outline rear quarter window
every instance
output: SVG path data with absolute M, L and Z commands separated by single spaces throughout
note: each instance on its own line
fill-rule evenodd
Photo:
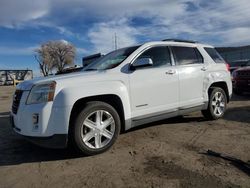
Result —
M 205 50 L 208 54 L 214 61 L 216 63 L 225 63 L 225 61 L 217 51 L 213 48 L 206 47 L 204 48 Z

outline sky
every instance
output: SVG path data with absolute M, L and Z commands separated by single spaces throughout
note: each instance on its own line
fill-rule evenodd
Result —
M 114 49 L 114 37 L 116 32 L 118 48 L 139 44 L 149 41 L 166 39 L 167 38 L 176 38 L 193 40 L 198 41 L 216 46 L 237 46 L 250 44 L 250 0 L 132 0 L 29 0 L 0 0 L 0 69 L 32 69 L 35 75 L 39 75 L 38 64 L 34 58 L 35 54 L 34 50 L 38 48 L 42 43 L 52 40 L 64 40 L 73 44 L 77 50 L 77 56 L 74 63 L 81 65 L 81 57 L 100 52 L 104 54 Z

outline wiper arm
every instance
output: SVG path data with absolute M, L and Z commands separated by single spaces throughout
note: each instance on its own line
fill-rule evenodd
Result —
M 88 69 L 83 70 L 85 71 L 96 71 L 98 69 L 92 68 L 88 68 Z

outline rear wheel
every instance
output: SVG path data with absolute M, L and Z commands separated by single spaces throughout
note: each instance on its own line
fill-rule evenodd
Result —
M 121 125 L 119 116 L 115 109 L 110 105 L 106 103 L 97 101 L 95 102 L 88 102 L 84 108 L 79 114 L 77 118 L 72 132 L 73 142 L 77 149 L 83 153 L 87 155 L 93 155 L 101 153 L 109 149 L 113 145 L 119 134 Z
M 210 91 L 208 107 L 206 110 L 202 110 L 202 114 L 203 114 L 205 118 L 212 120 L 218 119 L 222 117 L 223 117 L 224 114 L 226 110 L 227 102 L 227 97 L 224 90 L 222 88 L 214 87 L 210 89 Z

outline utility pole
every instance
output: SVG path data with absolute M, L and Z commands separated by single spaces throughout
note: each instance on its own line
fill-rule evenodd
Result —
M 115 47 L 115 50 L 117 50 L 117 37 L 116 32 L 114 38 L 115 36 L 114 41 L 115 45 L 114 43 Z

